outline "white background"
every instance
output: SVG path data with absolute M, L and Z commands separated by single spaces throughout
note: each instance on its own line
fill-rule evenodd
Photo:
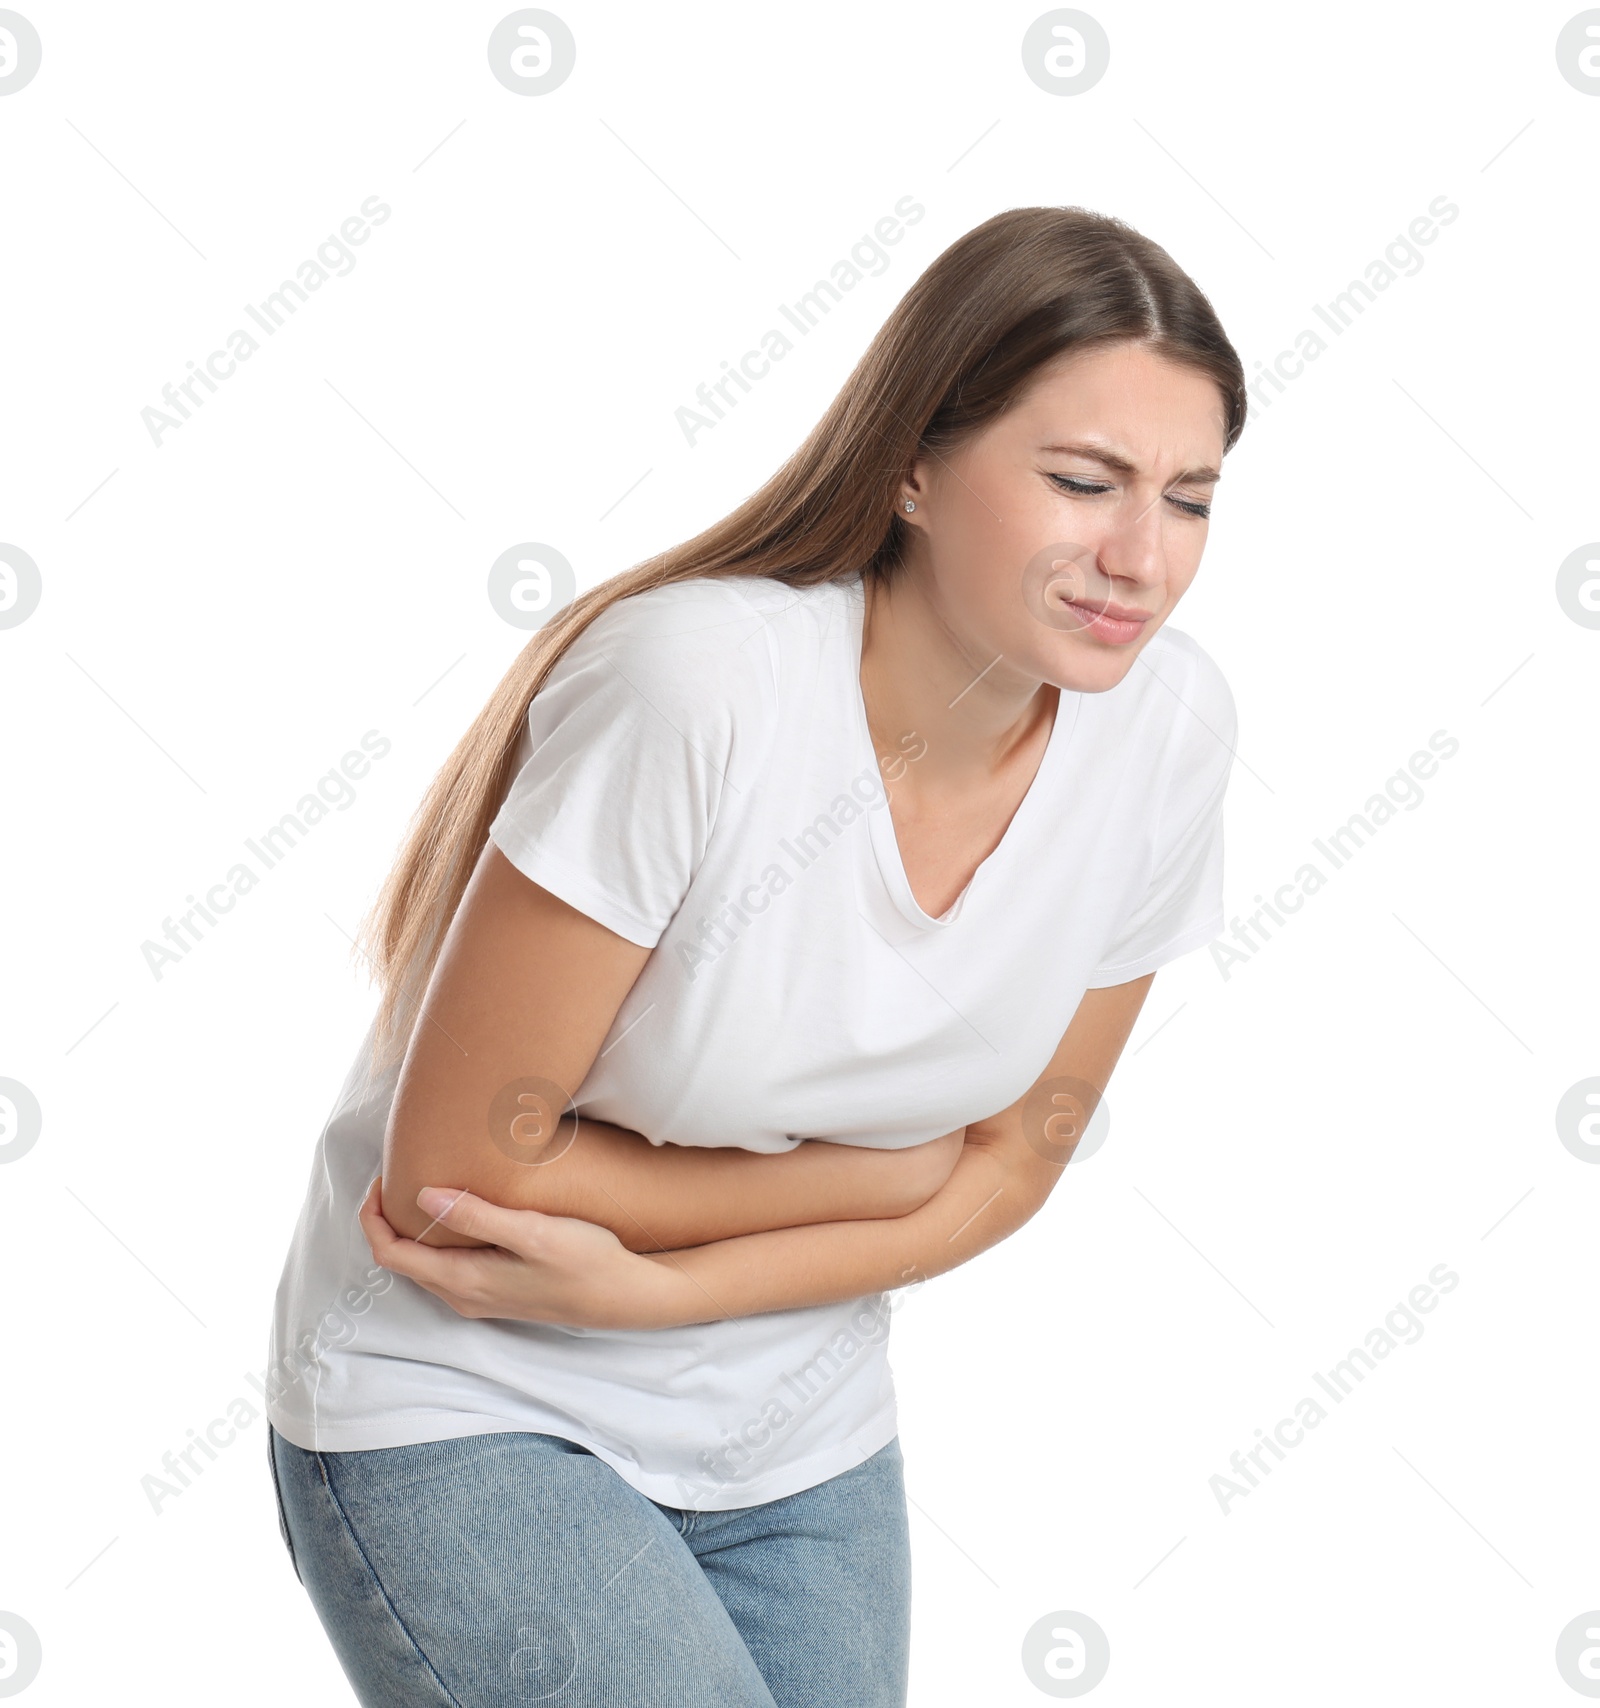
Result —
M 559 5 L 579 52 L 562 89 L 522 99 L 488 73 L 495 5 L 55 6 L 29 3 L 43 68 L 0 108 L 5 357 L 0 535 L 39 564 L 43 601 L 0 641 L 6 835 L 2 1074 L 27 1084 L 44 1109 L 40 1142 L 0 1172 L 5 1410 L 0 1604 L 39 1630 L 45 1661 L 28 1703 L 349 1701 L 348 1690 L 278 1539 L 260 1416 L 158 1516 L 140 1480 L 249 1389 L 314 1143 L 371 1011 L 348 944 L 425 786 L 523 642 L 486 600 L 487 566 L 518 540 L 553 543 L 588 587 L 724 515 L 797 445 L 912 279 L 952 240 L 1006 206 L 1076 203 L 1122 216 L 1164 245 L 1211 297 L 1248 370 L 1275 357 L 1439 195 L 1461 210 L 1423 257 L 1253 419 L 1228 461 L 1204 566 L 1177 619 L 1224 667 L 1243 726 L 1228 811 L 1228 912 L 1243 917 L 1443 729 L 1460 749 L 1260 952 L 1223 972 L 1204 949 L 1161 972 L 1110 1092 L 1111 1136 L 1010 1243 L 902 1301 L 893 1334 L 915 1545 L 914 1705 L 1042 1702 L 1019 1659 L 1024 1632 L 1054 1610 L 1088 1613 L 1112 1643 L 1098 1702 L 1562 1704 L 1556 1635 L 1600 1600 L 1594 1312 L 1600 1175 L 1558 1142 L 1554 1109 L 1568 1086 L 1597 1073 L 1592 876 L 1599 637 L 1557 603 L 1557 565 L 1599 533 L 1592 420 L 1597 100 L 1557 74 L 1561 6 L 1092 7 L 1112 42 L 1105 79 L 1065 99 L 1028 80 L 1019 47 L 1036 7 Z M 159 981 L 140 949 L 373 728 L 394 746 L 337 811 Z M 908 194 L 927 217 L 717 428 L 689 447 L 674 415 Z M 373 194 L 393 217 L 159 449 L 139 417 Z M 1209 1483 L 1441 1262 L 1461 1283 L 1324 1423 L 1225 1515 Z

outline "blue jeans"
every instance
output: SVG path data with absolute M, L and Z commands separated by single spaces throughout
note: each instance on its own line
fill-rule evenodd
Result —
M 306 1452 L 269 1429 L 269 1447 L 284 1536 L 292 1561 L 360 1702 L 368 1708 L 497 1708 L 547 1700 L 568 1708 L 904 1708 L 908 1672 L 910 1555 L 898 1440 L 840 1475 L 789 1497 L 729 1511 L 690 1511 L 656 1503 L 631 1488 L 608 1464 L 575 1443 L 537 1432 L 494 1433 L 370 1451 Z

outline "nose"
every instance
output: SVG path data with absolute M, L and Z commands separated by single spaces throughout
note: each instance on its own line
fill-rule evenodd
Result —
M 1096 544 L 1097 565 L 1108 578 L 1140 588 L 1158 587 L 1166 580 L 1167 564 L 1160 495 L 1152 499 L 1133 501 L 1119 506 L 1106 520 L 1105 530 Z

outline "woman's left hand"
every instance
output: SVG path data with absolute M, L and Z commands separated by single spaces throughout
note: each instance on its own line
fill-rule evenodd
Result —
M 418 1194 L 418 1205 L 442 1226 L 488 1243 L 486 1247 L 434 1247 L 398 1235 L 381 1213 L 380 1179 L 375 1179 L 358 1215 L 377 1264 L 412 1279 L 466 1318 L 505 1318 L 566 1326 L 628 1329 L 670 1327 L 686 1319 L 673 1311 L 674 1276 L 670 1265 L 629 1252 L 609 1229 L 574 1218 L 505 1208 L 466 1191 L 431 1187 Z

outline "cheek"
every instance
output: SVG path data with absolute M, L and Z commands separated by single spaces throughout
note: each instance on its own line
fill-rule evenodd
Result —
M 1060 539 L 1061 517 L 1047 495 L 1010 483 L 969 478 L 957 505 L 944 514 L 940 556 L 943 560 L 941 579 L 952 594 L 998 614 L 1020 597 L 1024 569 L 1041 548 Z
M 1183 595 L 1194 580 L 1198 571 L 1205 542 L 1204 530 L 1186 529 L 1184 534 L 1169 550 L 1167 562 L 1167 586 L 1170 600 L 1174 601 Z

